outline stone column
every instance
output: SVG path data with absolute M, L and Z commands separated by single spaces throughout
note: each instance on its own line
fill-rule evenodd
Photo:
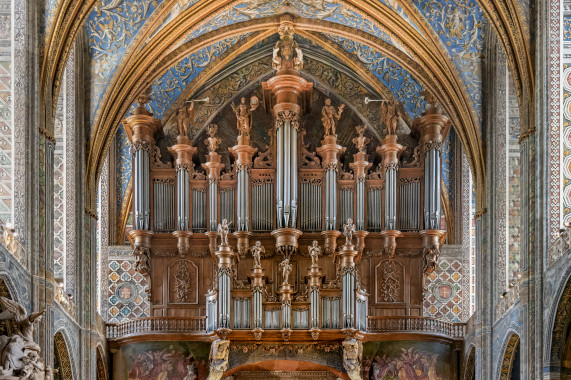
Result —
M 177 246 L 179 254 L 183 256 L 189 253 L 190 247 L 190 238 L 192 234 L 191 230 L 190 219 L 190 174 L 193 169 L 192 156 L 197 153 L 197 148 L 192 146 L 190 140 L 185 136 L 178 136 L 175 145 L 168 149 L 176 157 L 177 188 L 177 231 L 172 233 L 178 238 Z

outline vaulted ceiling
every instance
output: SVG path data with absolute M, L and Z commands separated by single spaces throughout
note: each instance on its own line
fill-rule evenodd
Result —
M 420 91 L 426 89 L 435 95 L 452 121 L 458 137 L 464 146 L 473 171 L 477 192 L 478 207 L 484 207 L 485 181 L 481 136 L 482 108 L 482 62 L 484 27 L 494 27 L 507 53 L 508 62 L 519 98 L 523 130 L 528 119 L 533 82 L 528 36 L 528 4 L 524 2 L 491 0 L 296 0 L 255 0 L 243 1 L 217 0 L 49 0 L 46 15 L 45 57 L 42 72 L 42 93 L 48 115 L 53 114 L 59 88 L 59 81 L 72 40 L 79 34 L 86 34 L 91 60 L 91 132 L 87 179 L 93 192 L 106 150 L 137 94 L 151 86 L 153 112 L 168 125 L 175 109 L 185 100 L 208 95 L 213 101 L 199 111 L 197 129 L 214 120 L 236 97 L 254 90 L 253 85 L 272 73 L 269 61 L 281 14 L 287 13 L 293 16 L 297 40 L 306 55 L 307 64 L 302 74 L 314 81 L 321 92 L 349 105 L 353 113 L 374 135 L 379 134 L 376 108 L 362 104 L 364 96 L 397 99 L 401 105 L 404 124 L 408 124 L 423 111 L 424 101 Z M 45 116 L 49 128 L 51 117 Z

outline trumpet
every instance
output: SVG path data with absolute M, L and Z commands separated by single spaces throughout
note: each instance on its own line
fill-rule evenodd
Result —
M 382 102 L 385 100 L 381 99 L 370 99 L 369 97 L 365 97 L 364 99 L 364 103 L 367 104 L 371 102 Z
M 197 102 L 204 102 L 208 103 L 210 99 L 208 98 L 210 97 L 204 97 L 206 98 L 198 99 L 190 100 L 186 101 L 186 103 Z

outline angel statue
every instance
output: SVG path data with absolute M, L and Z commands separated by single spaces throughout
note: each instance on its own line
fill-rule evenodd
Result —
M 256 96 L 251 96 L 250 103 L 249 107 L 246 103 L 246 98 L 242 97 L 239 105 L 230 104 L 237 118 L 237 128 L 240 133 L 240 137 L 249 137 L 250 130 L 252 125 L 251 114 L 259 105 L 259 101 Z
M 318 266 L 318 258 L 321 252 L 321 248 L 318 245 L 317 239 L 312 242 L 312 245 L 308 247 L 309 254 L 312 260 L 312 266 Z
M 221 239 L 221 244 L 219 245 L 228 245 L 228 240 L 229 226 L 231 223 L 229 224 L 227 220 L 228 219 L 223 219 L 221 224 L 218 225 L 218 227 L 217 232 Z
M 261 267 L 261 255 L 266 253 L 265 252 L 265 248 L 262 246 L 260 241 L 256 241 L 255 245 L 251 248 L 252 255 L 254 259 L 254 267 Z
M 179 136 L 189 137 L 189 135 L 191 122 L 194 120 L 195 114 L 195 105 L 194 101 L 190 101 L 190 105 L 188 107 L 185 105 L 181 106 L 177 111 L 177 124 Z
M 279 265 L 279 266 L 282 271 L 283 282 L 282 285 L 288 285 L 289 283 L 289 275 L 291 274 L 292 270 L 292 266 L 288 258 L 284 258 L 284 259 Z
M 325 104 L 322 109 L 322 118 L 321 120 L 325 130 L 325 136 L 333 135 L 336 136 L 335 124 L 340 118 L 342 113 L 345 106 L 344 103 L 340 105 L 337 112 L 332 104 L 330 99 L 326 99 Z
M 396 101 L 393 99 L 390 100 L 384 101 L 381 104 L 381 118 L 383 119 L 388 135 L 396 135 L 399 117 L 403 117 L 397 107 Z
M 345 223 L 343 227 L 343 232 L 345 236 L 346 240 L 346 245 L 352 245 L 353 234 L 356 233 L 356 229 L 352 219 L 348 217 L 346 225 Z
M 28 315 L 24 307 L 17 302 L 4 297 L 0 296 L 0 304 L 4 310 L 0 314 L 0 320 L 15 320 L 17 327 L 17 331 L 11 337 L 5 336 L 0 336 L 0 374 L 5 376 L 22 375 L 28 375 L 24 378 L 35 379 L 45 379 L 45 373 L 44 365 L 41 361 L 40 357 L 41 347 L 33 341 L 34 323 L 40 321 L 45 310 Z

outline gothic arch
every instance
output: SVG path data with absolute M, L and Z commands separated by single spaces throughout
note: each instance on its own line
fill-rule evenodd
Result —
M 99 344 L 96 349 L 96 372 L 97 380 L 107 380 L 108 378 L 108 367 L 106 361 L 106 356 L 104 355 L 102 347 Z
M 551 324 L 547 325 L 546 352 L 549 356 L 545 363 L 553 368 L 559 368 L 565 355 L 566 342 L 569 335 L 569 328 L 571 324 L 571 271 L 569 268 L 565 274 L 564 279 L 561 283 L 550 309 L 554 311 L 550 319 Z
M 510 380 L 512 377 L 512 373 L 515 359 L 520 349 L 520 337 L 515 333 L 511 332 L 507 341 L 503 346 L 503 354 L 500 359 L 499 376 L 499 380 Z M 515 370 L 519 371 L 519 367 Z
M 463 380 L 475 380 L 475 362 L 476 350 L 474 346 L 472 345 L 468 355 L 465 359 L 464 365 L 463 376 Z
M 54 339 L 54 369 L 58 369 L 58 378 L 62 380 L 73 380 L 73 369 L 72 364 L 69 353 L 68 347 L 67 340 L 64 336 L 64 332 L 61 330 L 55 334 Z

